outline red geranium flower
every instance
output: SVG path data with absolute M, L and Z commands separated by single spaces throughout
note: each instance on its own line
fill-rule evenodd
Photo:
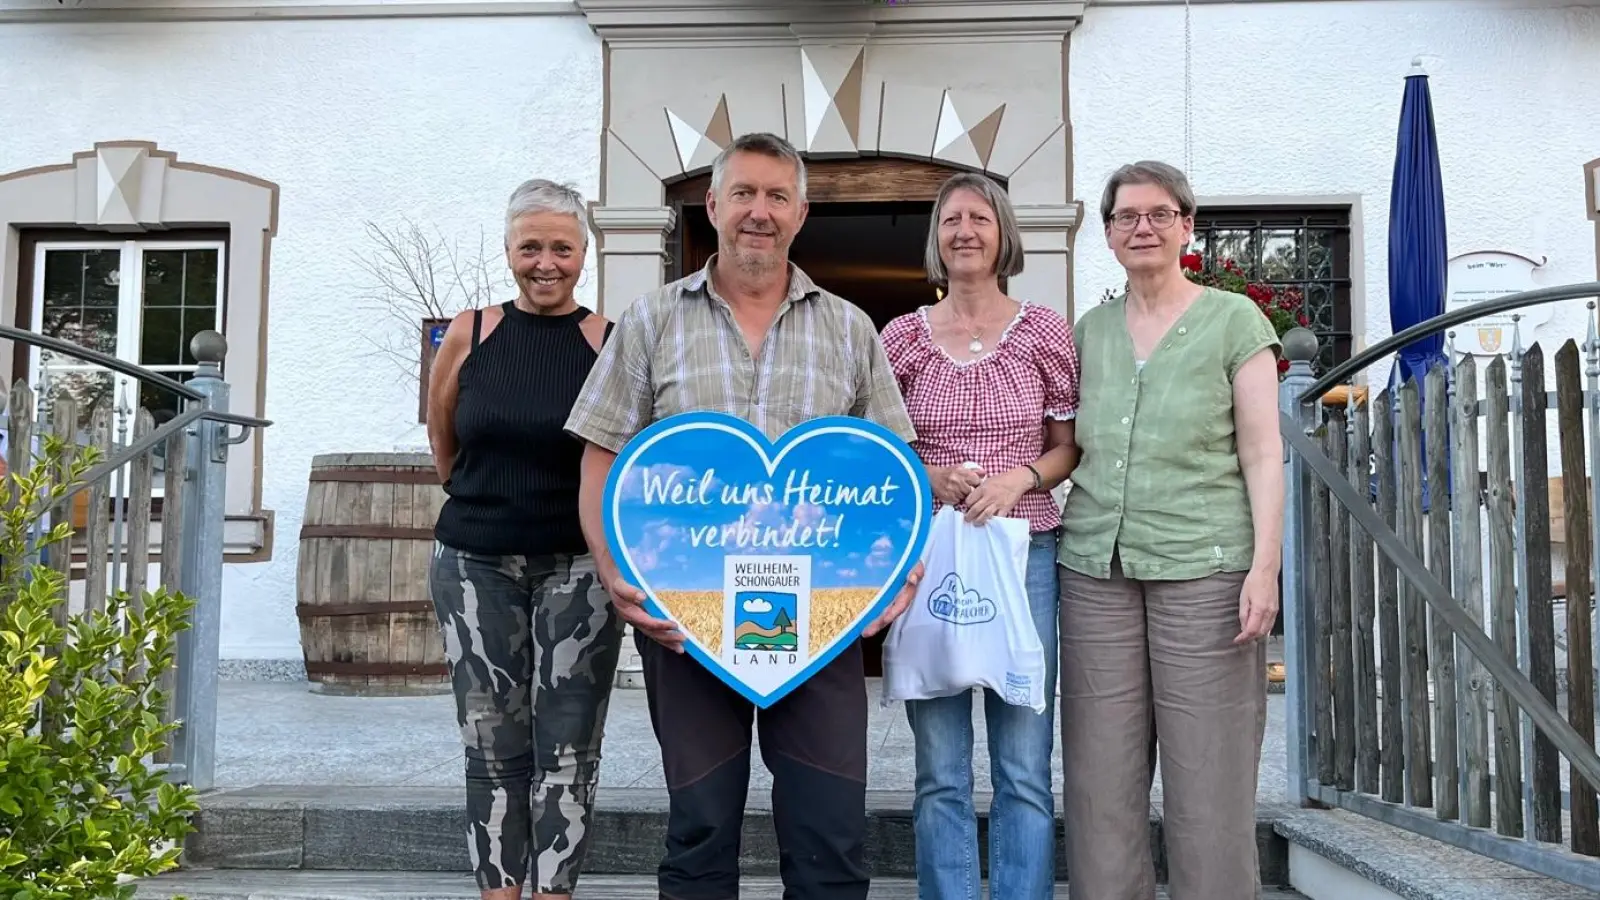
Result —
M 1203 265 L 1203 261 L 1201 255 L 1197 253 L 1189 253 L 1180 256 L 1180 266 L 1185 270 L 1191 272 L 1200 272 Z

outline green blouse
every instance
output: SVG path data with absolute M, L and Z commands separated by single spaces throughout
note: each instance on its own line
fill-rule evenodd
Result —
M 1081 364 L 1080 403 L 1074 432 L 1082 453 L 1065 501 L 1058 561 L 1067 568 L 1092 577 L 1108 578 L 1114 553 L 1126 577 L 1143 580 L 1188 580 L 1220 572 L 1248 571 L 1255 547 L 1251 511 L 1236 446 L 1232 383 L 1240 365 L 1264 348 L 1281 349 L 1273 326 L 1252 301 L 1244 296 L 1207 287 L 1170 329 L 1141 368 L 1136 362 L 1125 316 L 1125 296 L 1086 311 L 1074 328 Z

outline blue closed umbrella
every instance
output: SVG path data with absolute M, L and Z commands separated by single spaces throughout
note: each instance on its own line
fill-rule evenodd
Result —
M 1396 333 L 1444 312 L 1448 259 L 1443 188 L 1428 80 L 1417 62 L 1406 79 L 1391 192 L 1389 239 L 1389 288 L 1391 327 Z M 1428 369 L 1443 358 L 1443 334 L 1435 334 L 1418 340 L 1401 349 L 1398 359 L 1401 377 L 1422 379 Z
M 1391 329 L 1395 333 L 1444 313 L 1448 261 L 1443 187 L 1428 78 L 1417 59 L 1405 81 L 1391 191 L 1388 264 Z M 1391 389 L 1409 379 L 1415 379 L 1420 393 L 1426 372 L 1444 360 L 1442 333 L 1423 337 L 1401 349 L 1391 376 Z M 1425 483 L 1424 504 L 1426 509 L 1429 492 Z

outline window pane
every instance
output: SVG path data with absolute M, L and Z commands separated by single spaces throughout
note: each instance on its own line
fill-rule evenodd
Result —
M 139 406 L 150 411 L 157 426 L 175 416 L 183 407 L 183 398 L 170 390 L 148 382 L 141 382 L 139 389 Z M 185 383 L 193 377 L 193 372 L 169 372 L 160 373 L 174 380 Z
M 1211 234 L 1211 262 L 1219 267 L 1224 261 L 1231 259 L 1248 275 L 1254 276 L 1256 263 L 1254 232 L 1249 230 L 1218 229 Z
M 1292 230 L 1270 230 L 1262 232 L 1262 268 L 1260 276 L 1263 280 L 1278 282 L 1297 281 L 1301 276 L 1300 246 L 1298 231 Z
M 219 272 L 218 252 L 214 250 L 186 250 L 186 262 L 184 278 L 185 292 L 185 307 L 215 309 L 217 301 Z
M 1193 249 L 1203 254 L 1207 267 L 1216 268 L 1226 259 L 1233 259 L 1250 279 L 1298 289 L 1303 295 L 1303 311 L 1319 340 L 1319 354 L 1312 367 L 1319 372 L 1350 355 L 1350 336 L 1348 236 L 1343 212 L 1315 210 L 1303 211 L 1278 208 L 1269 210 L 1238 209 L 1212 212 L 1197 219 Z
M 120 251 L 115 249 L 92 249 L 88 250 L 46 250 L 44 255 L 41 320 L 44 335 L 72 342 L 99 352 L 115 353 L 117 340 Z M 53 359 L 58 364 L 76 361 L 69 356 L 43 351 L 40 359 L 49 365 Z
M 140 363 L 146 365 L 161 365 L 180 364 L 182 360 L 182 336 L 183 308 L 145 308 L 141 331 L 141 348 Z
M 203 308 L 189 307 L 184 312 L 184 321 L 181 345 L 181 363 L 187 365 L 195 365 L 199 362 L 192 355 L 192 340 L 199 332 L 207 330 L 220 330 L 220 324 L 217 320 L 215 307 Z
M 1333 233 L 1325 230 L 1311 230 L 1308 235 L 1307 248 L 1307 277 L 1311 279 L 1331 279 L 1335 277 L 1334 268 Z
M 215 249 L 186 249 L 160 250 L 150 249 L 144 255 L 143 312 L 140 345 L 140 363 L 147 365 L 174 365 L 195 363 L 189 352 L 189 341 L 197 332 L 216 327 L 219 254 Z
M 1335 301 L 1333 289 L 1330 285 L 1313 283 L 1305 286 L 1305 298 L 1306 310 L 1311 323 L 1311 328 L 1319 333 L 1333 331 L 1336 327 Z
M 48 373 L 44 384 L 45 414 L 50 417 L 58 399 L 64 396 L 72 398 L 76 403 L 76 427 L 80 435 L 86 433 L 97 405 L 101 403 L 114 404 L 114 376 L 109 372 L 102 370 L 59 372 Z

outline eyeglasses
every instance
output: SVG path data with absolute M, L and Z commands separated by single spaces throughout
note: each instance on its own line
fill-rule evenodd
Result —
M 1179 219 L 1179 212 L 1169 209 L 1159 209 L 1148 213 L 1122 212 L 1114 214 L 1112 218 L 1112 223 L 1115 228 L 1121 231 L 1131 231 L 1136 228 L 1141 218 L 1148 218 L 1151 225 L 1155 228 L 1163 230 L 1170 228 Z

